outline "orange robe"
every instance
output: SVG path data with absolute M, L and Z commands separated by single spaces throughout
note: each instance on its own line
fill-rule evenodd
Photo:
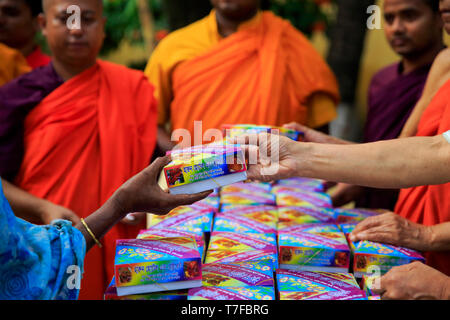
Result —
M 318 53 L 304 36 L 289 23 L 270 12 L 259 12 L 256 17 L 240 26 L 237 32 L 224 39 L 218 33 L 214 9 L 209 16 L 185 28 L 175 32 L 164 39 L 155 51 L 145 71 L 151 82 L 155 84 L 159 108 L 159 125 L 170 121 L 173 129 L 187 129 L 193 136 L 194 130 L 194 121 L 202 121 L 203 132 L 209 129 L 220 129 L 223 124 L 247 123 L 278 126 L 294 121 L 314 127 L 326 124 L 336 117 L 335 105 L 339 99 L 338 86 L 334 75 Z M 316 93 L 321 93 L 329 97 L 328 106 L 323 103 L 315 110 L 308 110 L 307 101 Z
M 153 96 L 153 88 L 141 72 L 131 70 L 124 67 L 100 61 L 96 65 L 66 82 L 55 90 L 30 112 L 25 121 L 24 156 L 20 171 L 15 181 L 17 185 L 34 195 L 71 209 L 81 217 L 85 217 L 97 210 L 125 181 L 149 165 L 156 142 L 156 123 L 157 117 L 156 102 Z M 119 223 L 103 238 L 104 248 L 95 247 L 87 254 L 84 273 L 81 285 L 80 299 L 102 299 L 104 291 L 113 274 L 116 239 L 135 238 L 140 229 L 145 228 L 145 224 L 135 227 L 130 227 Z
M 429 226 L 444 223 L 450 221 L 450 183 L 446 184 L 431 186 L 423 186 L 402 190 L 399 197 L 395 211 L 403 217 L 415 222 Z M 424 113 L 419 124 L 418 129 L 417 136 L 433 136 L 443 134 L 450 129 L 450 81 L 448 81 L 438 92 Z M 450 276 L 450 252 L 435 252 L 431 253 L 426 253 L 427 263 L 433 267 Z
M 20 52 L 14 49 L 8 47 L 0 43 L 0 87 L 23 74 L 27 73 L 31 71 L 31 69 L 26 60 Z

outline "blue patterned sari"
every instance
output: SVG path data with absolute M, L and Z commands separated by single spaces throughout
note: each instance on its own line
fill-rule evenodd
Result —
M 54 221 L 50 226 L 37 226 L 16 217 L 4 195 L 0 178 L 0 300 L 74 300 L 78 299 L 80 278 L 83 270 L 83 263 L 86 252 L 86 245 L 84 237 L 79 230 L 73 228 L 71 222 L 60 220 Z

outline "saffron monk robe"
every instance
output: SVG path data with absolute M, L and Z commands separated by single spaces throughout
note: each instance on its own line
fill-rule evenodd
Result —
M 31 70 L 22 54 L 18 51 L 0 43 L 0 87 L 21 75 L 26 73 Z
M 157 110 L 152 87 L 142 72 L 131 70 L 121 66 L 97 60 L 97 55 L 103 43 L 105 19 L 103 15 L 103 4 L 101 0 L 44 0 L 44 13 L 38 17 L 53 55 L 51 64 L 33 71 L 0 88 L 0 175 L 35 197 L 42 198 L 73 211 L 80 217 L 85 217 L 105 202 L 121 184 L 147 166 L 150 162 L 156 142 Z M 96 247 L 87 255 L 83 279 L 81 284 L 80 299 L 102 299 L 104 291 L 113 274 L 113 265 L 116 238 L 134 238 L 140 229 L 145 227 L 144 222 L 135 217 L 134 226 L 119 223 L 103 238 L 103 249 Z M 81 8 L 81 29 L 68 29 L 66 22 L 70 16 L 66 8 L 75 4 Z
M 293 121 L 317 128 L 325 126 L 336 117 L 336 106 L 339 99 L 338 86 L 333 73 L 304 35 L 297 30 L 287 21 L 275 16 L 272 12 L 260 11 L 260 0 L 212 0 L 213 9 L 207 17 L 170 34 L 160 42 L 150 59 L 145 72 L 156 89 L 155 95 L 158 101 L 158 121 L 159 127 L 158 144 L 163 151 L 173 146 L 165 129 L 168 124 L 172 131 L 179 129 L 187 129 L 194 137 L 194 121 L 202 121 L 202 135 L 210 129 L 220 129 L 225 124 L 248 123 L 262 125 L 281 125 Z M 207 133 L 211 135 L 218 133 L 211 131 Z M 196 137 L 197 144 L 202 140 Z M 204 142 L 210 142 L 205 137 Z
M 47 65 L 50 61 L 50 57 L 43 53 L 40 47 L 36 42 L 36 35 L 39 31 L 38 15 L 42 12 L 42 4 L 40 0 L 0 0 L 0 42 L 21 52 L 26 58 L 28 65 L 34 69 L 38 67 Z

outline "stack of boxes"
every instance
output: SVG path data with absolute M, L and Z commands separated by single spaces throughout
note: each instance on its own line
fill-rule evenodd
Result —
M 325 191 L 324 181 L 314 179 L 294 178 L 273 183 L 237 183 L 222 187 L 205 199 L 192 205 L 176 208 L 166 216 L 149 215 L 148 230 L 143 230 L 135 240 L 120 240 L 117 244 L 115 269 L 116 276 L 105 294 L 105 299 L 134 299 L 165 300 L 169 299 L 212 300 L 349 300 L 374 299 L 372 290 L 375 277 L 369 274 L 374 271 L 380 277 L 392 267 L 423 259 L 420 254 L 408 249 L 365 241 L 355 243 L 349 242 L 348 235 L 360 221 L 381 212 L 361 209 L 333 209 L 330 197 Z

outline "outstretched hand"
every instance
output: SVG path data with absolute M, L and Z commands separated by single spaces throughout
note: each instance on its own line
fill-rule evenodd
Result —
M 156 159 L 151 165 L 135 176 L 133 177 L 120 187 L 113 198 L 117 205 L 121 208 L 124 213 L 146 212 L 159 215 L 163 215 L 169 213 L 173 209 L 179 206 L 192 204 L 203 199 L 213 192 L 207 191 L 202 193 L 191 195 L 173 195 L 162 190 L 158 183 L 159 176 L 164 167 L 171 161 L 170 156 Z
M 263 133 L 261 134 L 251 134 L 239 136 L 232 139 L 233 143 L 241 145 L 245 152 L 248 163 L 248 168 L 247 175 L 250 180 L 256 180 L 266 182 L 288 178 L 296 176 L 299 162 L 296 156 L 296 149 L 298 143 L 286 137 Z

